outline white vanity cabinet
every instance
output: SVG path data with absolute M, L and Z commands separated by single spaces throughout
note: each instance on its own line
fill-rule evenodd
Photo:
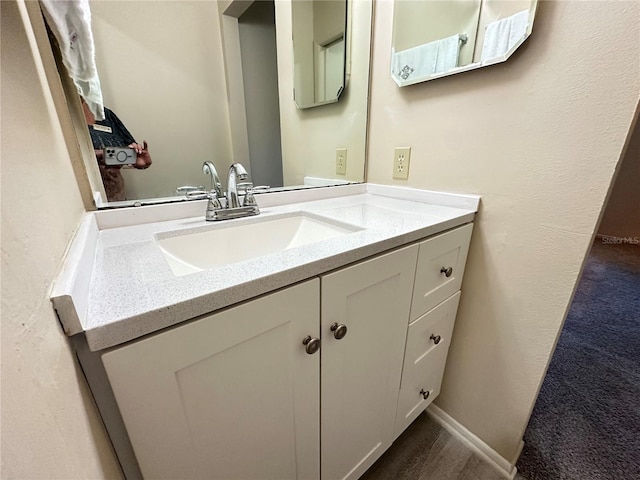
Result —
M 319 387 L 320 353 L 307 354 L 301 340 L 307 336 L 319 337 L 319 279 L 306 282 L 206 317 L 106 353 L 102 359 L 143 476 L 148 479 L 267 479 L 317 479 L 319 475 Z
M 400 392 L 398 400 L 395 436 L 400 435 L 415 419 L 439 394 L 449 347 L 460 297 L 460 289 L 467 257 L 473 225 L 468 224 L 455 229 L 429 238 L 420 243 L 406 343 Z
M 472 228 L 470 224 L 204 317 L 102 354 L 102 360 L 144 478 L 261 479 L 357 479 L 368 469 L 439 392 L 458 303 L 460 286 Z
M 392 252 L 321 277 L 322 295 L 321 337 L 322 341 L 321 370 L 321 471 L 323 480 L 356 479 L 393 443 L 396 407 L 402 371 L 402 365 L 418 248 L 417 244 L 406 248 Z M 341 339 L 342 328 L 346 328 L 346 335 Z
M 408 332 L 401 386 L 398 402 L 395 436 L 400 435 L 439 394 L 452 332 L 460 296 L 458 291 L 448 299 L 411 324 Z

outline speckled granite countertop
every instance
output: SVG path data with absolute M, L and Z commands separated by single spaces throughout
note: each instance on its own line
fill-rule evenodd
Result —
M 86 220 L 85 232 L 74 243 L 83 243 L 84 247 L 72 246 L 62 279 L 57 283 L 52 299 L 66 332 L 70 335 L 84 331 L 90 350 L 96 351 L 115 346 L 184 321 L 327 272 L 366 258 L 472 221 L 478 206 L 479 197 L 456 195 L 453 203 L 447 195 L 392 187 L 366 186 L 352 194 L 319 200 L 297 202 L 278 206 L 261 206 L 260 216 L 221 222 L 205 222 L 203 216 L 98 230 L 95 220 Z M 361 230 L 338 237 L 243 261 L 181 276 L 174 276 L 155 239 L 172 231 L 172 236 L 210 229 L 222 229 L 243 223 L 265 221 L 268 217 L 294 215 L 297 211 L 358 226 Z M 395 192 L 399 192 L 398 198 L 389 197 Z

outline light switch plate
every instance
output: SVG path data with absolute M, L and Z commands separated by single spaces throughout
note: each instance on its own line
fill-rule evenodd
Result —
M 411 147 L 397 147 L 394 152 L 393 173 L 393 179 L 408 179 L 410 159 Z
M 336 174 L 346 175 L 347 150 L 346 148 L 337 148 L 336 151 Z

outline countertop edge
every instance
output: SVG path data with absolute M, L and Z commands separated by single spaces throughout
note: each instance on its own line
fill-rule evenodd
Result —
M 69 249 L 65 257 L 62 268 L 53 285 L 50 296 L 51 301 L 66 334 L 71 335 L 82 332 L 87 314 L 89 297 L 90 282 L 92 274 L 99 232 L 95 216 L 89 213 L 85 213 L 70 244 Z
M 89 318 L 89 307 L 100 232 L 114 228 L 133 226 L 176 219 L 188 218 L 203 207 L 202 202 L 186 202 L 180 205 L 139 207 L 108 211 L 89 212 L 85 214 L 70 245 L 61 270 L 52 287 L 51 300 L 66 334 L 70 336 L 84 332 L 90 349 L 96 351 L 111 348 L 207 314 L 269 293 L 403 246 L 473 221 L 479 208 L 480 196 L 431 191 L 392 185 L 369 184 L 365 183 L 315 189 L 271 193 L 260 199 L 265 208 L 348 197 L 362 194 L 455 209 L 459 214 L 448 214 L 432 223 L 414 226 L 413 230 L 397 231 L 358 246 L 352 245 L 349 249 L 309 260 L 239 282 L 230 283 L 210 292 L 194 292 L 195 297 L 183 297 L 162 307 L 150 305 L 147 311 L 133 309 L 119 319 L 115 314 L 109 321 L 92 323 Z
M 440 222 L 432 225 L 331 256 L 262 277 L 174 304 L 160 309 L 155 309 L 141 314 L 116 321 L 109 324 L 84 330 L 88 345 L 91 351 L 105 350 L 182 323 L 275 291 L 366 259 L 373 256 L 407 245 L 471 222 L 475 219 L 475 212 L 469 212 L 458 217 Z

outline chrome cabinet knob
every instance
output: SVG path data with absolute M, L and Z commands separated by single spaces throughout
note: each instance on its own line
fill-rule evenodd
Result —
M 314 338 L 308 335 L 303 339 L 302 344 L 305 345 L 305 349 L 306 353 L 310 355 L 314 354 L 319 350 L 320 346 L 320 339 L 316 338 Z
M 330 330 L 334 333 L 334 338 L 338 340 L 339 340 L 345 337 L 347 333 L 347 326 L 343 324 L 339 324 L 335 322 L 330 326 Z
M 423 389 L 421 389 L 420 394 L 421 396 L 422 394 L 423 399 L 426 400 L 429 398 L 430 392 Z
M 453 268 L 451 267 L 445 267 L 443 266 L 440 271 L 440 273 L 444 273 L 447 278 L 451 276 L 453 272 Z
M 437 345 L 439 344 L 441 340 L 441 336 L 439 335 L 432 334 L 430 337 L 431 340 L 433 340 L 434 344 Z

